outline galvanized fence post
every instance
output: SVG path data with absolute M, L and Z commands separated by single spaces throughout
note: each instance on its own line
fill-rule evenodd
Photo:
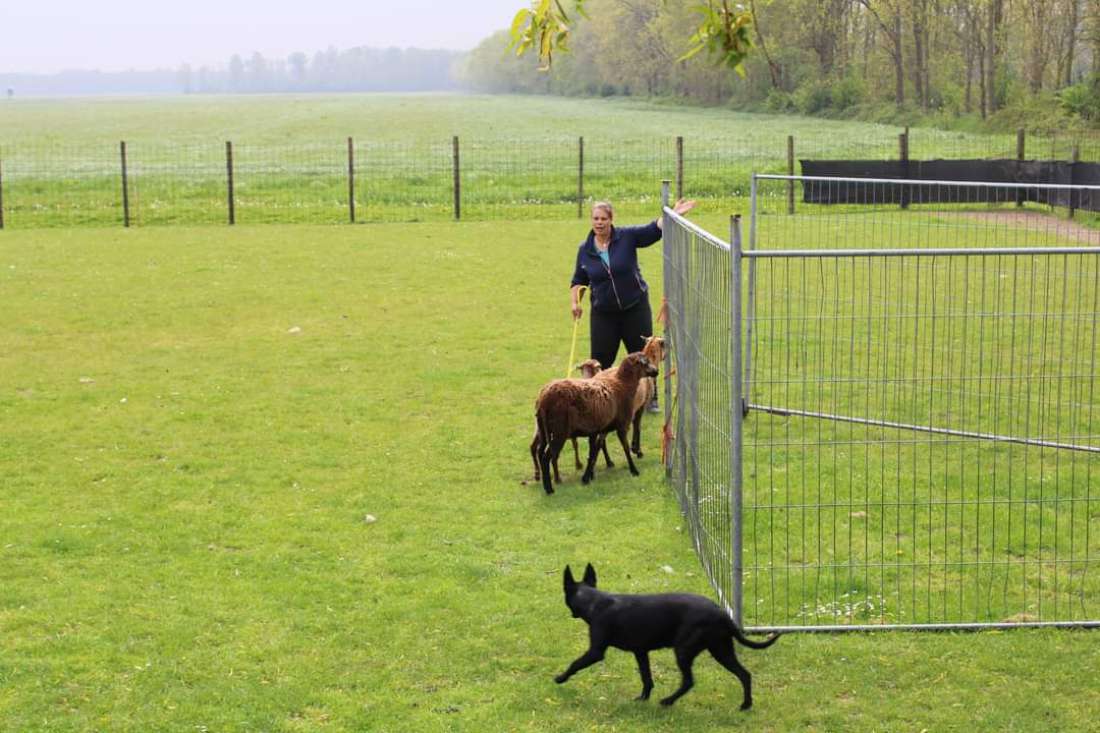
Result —
M 355 206 L 355 181 L 354 158 L 354 144 L 353 139 L 350 135 L 347 139 L 348 190 L 349 200 L 349 219 L 352 224 L 356 223 Z
M 744 418 L 741 389 L 742 379 L 741 367 L 742 261 L 740 215 L 732 215 L 730 221 L 730 373 L 729 377 L 730 397 L 730 465 L 731 569 L 731 609 L 734 621 L 738 626 L 742 625 L 743 599 L 742 517 L 742 484 L 743 480 L 742 459 L 743 455 L 742 432 Z
M 128 228 L 130 224 L 129 195 L 128 188 L 127 154 L 126 141 L 120 141 L 121 182 L 122 188 L 123 219 L 124 227 Z
M 225 145 L 226 153 L 227 183 L 228 225 L 235 225 L 234 179 L 233 158 L 232 144 L 231 141 L 226 141 Z
M 755 305 L 756 263 L 755 259 L 750 259 L 748 266 L 748 292 L 747 317 L 743 376 L 743 400 L 742 413 L 747 415 L 751 392 L 753 344 L 753 333 L 755 314 Z M 754 173 L 750 188 L 750 217 L 749 250 L 753 252 L 756 248 L 757 218 L 758 212 L 758 181 Z M 740 237 L 740 226 L 737 233 Z
M 665 302 L 661 309 L 665 314 L 663 329 L 666 346 L 664 353 L 664 361 L 662 365 L 664 386 L 664 425 L 667 426 L 671 420 L 671 357 L 673 332 L 669 324 L 670 315 L 667 306 L 668 298 L 671 288 L 672 269 L 669 265 L 672 254 L 672 244 L 670 236 L 665 236 L 662 241 L 663 257 L 663 297 Z M 661 199 L 662 205 L 662 228 L 665 233 L 670 232 L 668 218 L 664 211 L 670 202 L 670 181 L 666 179 L 662 181 Z M 664 455 L 666 477 L 671 476 L 672 464 L 672 451 L 668 450 Z M 662 441 L 666 440 L 662 435 Z

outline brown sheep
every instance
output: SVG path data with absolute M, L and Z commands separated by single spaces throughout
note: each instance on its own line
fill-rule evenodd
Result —
M 542 448 L 539 432 L 536 425 L 536 430 L 530 445 L 530 450 L 534 467 L 533 481 L 541 481 L 541 473 L 538 455 Z M 589 359 L 573 367 L 581 372 L 583 379 L 590 379 L 602 369 L 598 360 Z M 573 448 L 576 470 L 581 470 L 582 466 L 579 456 L 576 436 L 571 436 L 571 440 Z M 554 480 L 557 484 L 561 482 L 557 459 L 552 462 Z M 610 458 L 605 444 L 601 448 L 608 468 L 615 466 Z
M 632 420 L 633 429 L 631 440 L 631 449 L 636 457 L 644 457 L 641 448 L 640 429 L 643 415 L 649 402 L 655 397 L 657 388 L 655 379 L 647 378 L 639 382 L 634 402 L 634 414 Z M 652 336 L 645 338 L 642 352 L 655 367 L 663 364 L 665 353 L 665 338 Z M 601 379 L 614 378 L 617 366 L 597 373 L 596 378 Z
M 603 435 L 613 430 L 617 433 L 627 459 L 631 475 L 638 475 L 627 441 L 627 431 L 634 416 L 634 401 L 639 382 L 644 378 L 657 376 L 657 370 L 640 351 L 627 356 L 619 366 L 614 377 L 603 379 L 567 379 L 555 380 L 543 387 L 536 402 L 536 419 L 542 443 L 539 459 L 544 489 L 548 495 L 553 493 L 550 472 L 551 463 L 557 458 L 566 440 L 574 436 L 589 436 L 589 454 L 582 482 L 586 484 L 593 478 L 595 461 Z

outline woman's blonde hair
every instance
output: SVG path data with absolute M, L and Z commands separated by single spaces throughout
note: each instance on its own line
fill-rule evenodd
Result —
M 614 215 L 612 204 L 606 201 L 596 201 L 591 208 L 593 213 L 598 209 L 602 209 L 606 211 L 609 217 L 613 219 Z

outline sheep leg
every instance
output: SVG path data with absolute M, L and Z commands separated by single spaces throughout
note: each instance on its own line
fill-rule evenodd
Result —
M 614 467 L 614 464 L 611 459 L 607 450 L 606 437 L 605 435 L 600 435 L 600 447 L 604 456 L 607 467 L 610 468 Z
M 635 412 L 632 423 L 633 433 L 632 431 L 631 445 L 633 453 L 640 458 L 644 456 L 640 445 L 640 428 L 642 420 L 646 407 L 644 406 Z
M 541 477 L 539 453 L 540 455 L 542 448 L 539 432 L 538 434 L 537 430 L 530 446 L 530 451 L 534 466 L 533 481 L 540 481 Z
M 543 448 L 540 458 L 542 473 L 543 488 L 547 494 L 553 494 L 554 490 L 551 480 L 551 465 L 556 466 L 557 459 L 564 444 L 564 439 L 553 436 Z
M 543 449 L 541 438 L 537 430 L 530 447 L 534 468 L 533 481 L 540 481 L 541 477 L 540 459 L 539 456 Z M 554 480 L 557 484 L 561 482 L 557 459 L 555 458 L 551 463 L 553 470 Z M 577 464 L 577 469 L 581 467 L 578 459 Z M 574 448 L 576 451 L 576 443 L 574 438 Z
M 582 466 L 581 462 L 579 458 L 579 454 L 578 445 L 576 437 L 572 437 L 571 440 L 574 454 L 575 464 L 575 470 L 581 470 Z
M 589 438 L 589 450 L 584 473 L 582 476 L 582 483 L 587 484 L 594 478 L 594 468 L 599 451 L 602 436 L 598 435 L 591 435 Z
M 629 446 L 626 426 L 616 427 L 616 432 L 619 438 L 622 447 L 627 458 L 630 473 L 635 476 L 641 475 L 635 465 Z

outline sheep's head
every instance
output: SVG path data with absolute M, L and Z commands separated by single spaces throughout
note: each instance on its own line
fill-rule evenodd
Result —
M 662 337 L 651 336 L 645 337 L 644 344 L 642 351 L 652 363 L 659 364 L 663 362 L 665 357 L 665 339 Z
M 658 374 L 658 369 L 647 357 L 643 352 L 635 352 L 628 355 L 621 363 L 619 367 L 620 374 L 627 375 L 640 379 L 644 377 L 656 377 Z
M 602 367 L 599 361 L 595 359 L 589 359 L 573 367 L 580 372 L 583 378 L 590 378 L 601 371 Z

